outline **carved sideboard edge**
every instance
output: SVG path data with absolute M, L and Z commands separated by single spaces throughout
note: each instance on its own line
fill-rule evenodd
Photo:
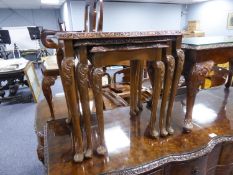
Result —
M 181 36 L 181 32 L 176 30 L 172 30 L 168 31 L 149 31 L 145 32 L 141 31 L 135 32 L 57 32 L 55 35 L 60 39 L 82 39 L 103 38 L 116 38 L 135 37 L 140 37 L 159 36 L 163 35 L 167 36 L 174 35 Z
M 171 162 L 179 162 L 191 160 L 205 155 L 211 152 L 214 148 L 217 145 L 224 142 L 229 142 L 233 141 L 233 136 L 226 136 L 224 137 L 216 137 L 211 140 L 207 145 L 208 146 L 203 147 L 203 148 L 196 151 L 178 155 L 171 155 L 157 160 L 134 168 L 132 168 L 116 171 L 103 173 L 102 175 L 125 175 L 138 174 L 142 174 L 146 172 L 151 171 L 162 166 Z
M 48 144 L 48 137 L 47 135 L 48 127 L 47 123 L 44 127 L 44 158 L 45 172 L 48 172 L 48 163 L 49 159 Z

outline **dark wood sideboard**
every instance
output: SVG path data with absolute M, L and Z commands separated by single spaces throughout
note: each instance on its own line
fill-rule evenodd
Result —
M 63 119 L 48 122 L 45 129 L 45 162 L 48 175 L 75 175 L 108 174 L 136 174 L 171 175 L 233 175 L 233 95 L 232 88 L 227 90 L 223 87 L 219 87 L 201 91 L 198 95 L 193 111 L 193 130 L 189 133 L 184 133 L 183 128 L 183 123 L 185 115 L 185 97 L 181 96 L 177 96 L 174 105 L 172 124 L 175 130 L 174 135 L 165 138 L 153 139 L 144 136 L 149 118 L 150 109 L 144 108 L 140 115 L 134 118 L 130 118 L 129 113 L 129 108 L 127 107 L 104 112 L 105 118 L 105 132 L 106 146 L 108 151 L 104 156 L 100 156 L 94 153 L 93 158 L 85 160 L 81 163 L 73 163 L 71 136 L 70 129 Z M 93 128 L 92 132 L 94 148 L 98 145 L 96 136 L 97 136 L 96 118 L 93 114 L 92 121 Z

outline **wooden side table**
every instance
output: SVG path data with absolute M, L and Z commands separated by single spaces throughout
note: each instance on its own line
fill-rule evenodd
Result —
M 43 75 L 42 86 L 43 93 L 47 102 L 48 103 L 52 119 L 55 119 L 53 105 L 53 97 L 51 87 L 52 86 L 55 84 L 55 81 L 59 75 L 59 71 L 57 63 L 57 59 L 56 56 L 48 56 L 44 62 L 43 62 L 41 66 L 41 70 Z
M 200 38 L 185 38 L 182 42 L 182 48 L 184 49 L 186 58 L 185 61 L 183 74 L 184 74 L 187 84 L 187 98 L 186 115 L 184 123 L 184 128 L 189 131 L 193 128 L 192 119 L 193 108 L 195 103 L 195 100 L 199 87 L 204 80 L 208 72 L 210 72 L 214 64 L 220 64 L 228 62 L 230 63 L 230 67 L 228 79 L 226 83 L 226 88 L 228 88 L 232 85 L 233 65 L 233 37 L 204 37 Z

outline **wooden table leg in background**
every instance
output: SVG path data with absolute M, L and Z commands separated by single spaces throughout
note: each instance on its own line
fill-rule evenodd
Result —
M 152 63 L 149 63 L 153 65 L 153 70 L 147 72 L 149 72 L 155 74 L 151 76 L 154 78 L 151 78 L 152 82 L 152 89 L 153 87 L 152 96 L 152 101 L 151 114 L 150 121 L 148 126 L 149 132 L 149 136 L 155 138 L 159 137 L 159 134 L 157 130 L 156 131 L 156 127 L 157 113 L 157 108 L 161 92 L 163 80 L 164 80 L 165 68 L 165 66 L 163 62 L 161 61 L 156 61 Z
M 138 84 L 137 82 L 138 89 L 137 102 L 137 106 L 139 110 L 143 110 L 142 99 L 142 85 L 143 75 L 144 61 L 138 61 L 138 69 L 137 67 L 138 71 Z
M 91 114 L 89 106 L 88 87 L 88 70 L 89 72 L 88 65 L 86 64 L 78 63 L 77 69 L 76 70 L 78 77 L 78 88 L 80 92 L 79 95 L 80 95 L 80 99 L 82 106 L 83 116 L 86 134 L 87 134 L 87 149 L 85 153 L 85 157 L 90 158 L 92 157 L 93 153 L 92 143 L 91 134 L 91 122 L 90 117 L 91 119 Z
M 104 129 L 104 123 L 103 106 L 103 101 L 102 84 L 102 80 L 103 72 L 101 68 L 93 68 L 92 74 L 93 80 L 92 88 L 94 95 L 94 97 L 96 105 L 96 112 L 98 123 L 99 145 L 97 148 L 97 153 L 101 155 L 104 155 L 107 151 L 106 147 L 105 146 Z
M 67 99 L 69 102 L 68 103 L 70 106 L 71 123 L 72 127 L 72 143 L 74 155 L 73 160 L 76 162 L 82 162 L 84 158 L 84 150 L 82 133 L 81 124 L 81 114 L 79 106 L 79 99 L 78 97 L 76 88 L 72 88 L 75 87 L 75 86 L 76 81 L 75 76 L 75 64 L 73 58 L 67 58 L 63 60 L 62 65 L 62 76 L 64 84 L 66 91 L 66 95 Z
M 187 93 L 186 112 L 184 123 L 184 128 L 186 131 L 190 131 L 193 128 L 192 119 L 193 108 L 195 103 L 195 99 L 198 91 L 199 86 L 203 83 L 208 72 L 210 72 L 213 66 L 214 66 L 214 62 L 212 61 L 207 61 L 205 62 L 197 63 L 192 65 L 189 69 L 190 70 L 186 76 L 187 89 Z
M 175 65 L 175 61 L 173 56 L 169 55 L 168 56 L 164 55 L 165 71 L 165 77 L 163 89 L 163 93 L 161 105 L 160 112 L 159 125 L 160 131 L 160 135 L 162 136 L 166 136 L 169 134 L 173 134 L 174 132 L 175 131 L 170 128 L 169 132 L 166 127 L 166 112 L 167 102 L 169 102 L 169 96 L 171 91 L 171 87 L 174 71 Z
M 138 90 L 137 81 L 137 77 L 138 79 L 137 74 L 138 72 L 137 67 L 138 67 L 137 65 L 139 64 L 137 60 L 134 60 L 130 61 L 130 114 L 132 117 L 138 115 L 136 114 L 140 111 L 139 110 L 137 106 L 137 94 L 136 94 Z
M 86 134 L 87 145 L 87 149 L 85 153 L 85 157 L 89 158 L 92 157 L 93 153 L 92 139 L 91 132 L 91 113 L 89 105 L 88 83 L 88 74 L 89 68 L 88 70 L 87 55 L 87 48 L 85 47 L 81 47 L 79 51 L 80 58 L 80 62 L 79 62 L 76 70 L 78 77 L 78 89 L 80 96 L 80 100 L 82 108 L 83 115 L 85 128 Z
M 229 88 L 232 84 L 233 69 L 233 68 L 233 59 L 229 61 L 229 72 L 226 84 L 225 85 L 226 88 Z
M 51 87 L 52 86 L 55 84 L 55 80 L 58 78 L 55 76 L 48 76 L 44 75 L 42 82 L 42 87 L 43 93 L 49 106 L 50 111 L 52 120 L 56 119 L 55 118 L 52 99 L 53 98 L 52 94 Z
M 171 89 L 170 97 L 167 110 L 166 121 L 166 130 L 167 130 L 169 134 L 173 134 L 174 130 L 171 125 L 171 121 L 173 105 L 175 100 L 176 94 L 178 87 L 178 83 L 179 85 L 180 78 L 183 68 L 185 56 L 183 51 L 180 49 L 178 49 L 177 52 L 177 54 L 175 58 L 175 68 L 172 82 Z

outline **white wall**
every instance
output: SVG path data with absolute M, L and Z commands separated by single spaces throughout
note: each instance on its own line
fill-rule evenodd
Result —
M 201 30 L 203 30 L 206 34 L 206 36 L 223 35 L 233 35 L 233 30 L 228 30 L 227 27 L 227 20 L 228 14 L 229 12 L 233 12 L 233 0 L 213 0 L 211 1 L 197 4 L 189 5 L 188 10 L 187 16 L 187 20 L 200 20 Z
M 70 6 L 71 16 L 72 26 L 72 30 L 79 31 L 83 31 L 84 29 L 84 16 L 85 8 L 84 10 L 85 6 L 85 1 L 70 1 Z
M 67 31 L 71 31 L 73 28 L 73 26 L 71 18 L 71 12 L 70 3 L 71 2 L 67 1 L 61 6 L 60 12 L 62 21 L 63 20 L 64 21 L 66 28 Z
M 180 30 L 181 26 L 181 15 L 182 5 L 168 4 L 144 3 L 108 2 L 104 2 L 104 21 L 103 23 L 104 31 L 133 31 L 156 30 Z M 72 30 L 84 30 L 84 8 L 85 2 L 81 1 L 70 1 L 71 15 L 72 26 Z
M 6 9 L 1 9 L 0 12 L 0 27 L 9 27 L 28 26 L 43 26 L 44 28 L 57 30 L 58 28 L 58 18 L 60 18 L 60 15 L 59 10 L 53 9 L 33 9 L 29 10 L 23 9 L 16 10 Z

